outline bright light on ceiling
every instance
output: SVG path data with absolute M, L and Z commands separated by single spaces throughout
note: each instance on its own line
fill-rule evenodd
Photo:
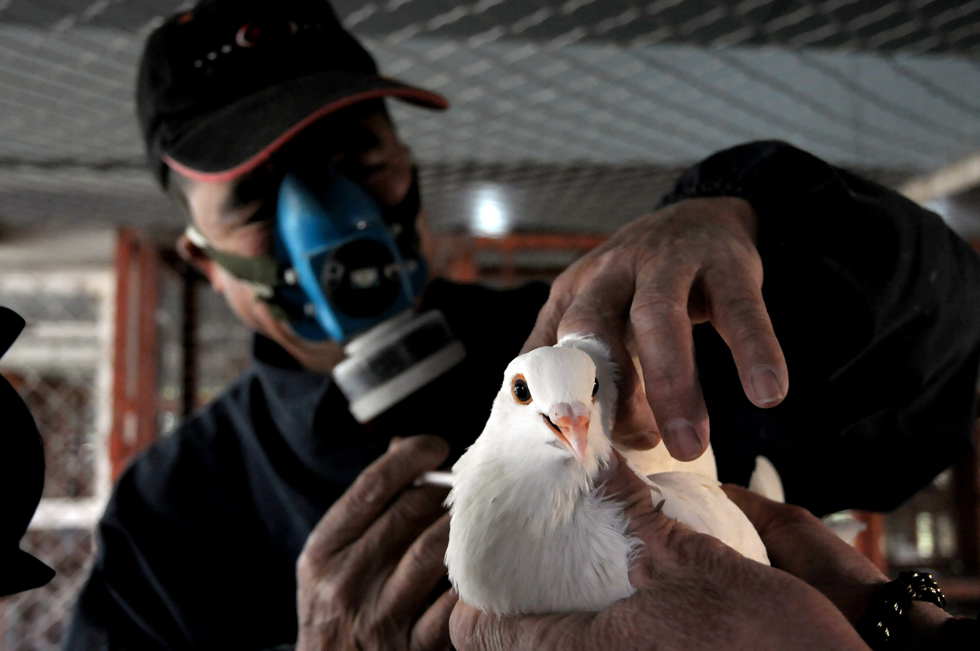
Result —
M 496 187 L 489 187 L 481 190 L 476 194 L 475 207 L 472 224 L 473 231 L 479 235 L 494 237 L 505 235 L 510 230 L 510 220 L 500 193 Z

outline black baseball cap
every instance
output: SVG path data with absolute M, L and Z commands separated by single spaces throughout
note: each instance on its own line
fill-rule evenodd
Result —
M 341 24 L 327 0 L 203 0 L 192 10 L 174 15 L 150 34 L 141 59 L 137 85 L 137 110 L 149 163 L 159 181 L 165 186 L 169 167 L 200 180 L 228 180 L 249 172 L 309 125 L 327 115 L 360 101 L 392 96 L 427 108 L 446 109 L 449 103 L 442 95 L 381 76 L 371 55 Z
M 3 433 L 0 437 L 0 491 L 4 496 L 0 509 L 0 597 L 38 587 L 49 582 L 55 574 L 54 570 L 30 554 L 20 549 L 20 544 L 42 496 L 45 466 L 42 441 L 29 410 L 14 388 L 0 375 L 0 410 L 4 419 Z M 26 323 L 18 314 L 8 308 L 0 306 L 0 358 L 8 350 Z

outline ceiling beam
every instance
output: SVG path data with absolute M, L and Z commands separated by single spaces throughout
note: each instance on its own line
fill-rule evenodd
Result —
M 920 203 L 942 197 L 953 195 L 980 184 L 980 150 L 952 164 L 945 166 L 931 173 L 914 178 L 902 185 L 899 189 L 904 195 Z

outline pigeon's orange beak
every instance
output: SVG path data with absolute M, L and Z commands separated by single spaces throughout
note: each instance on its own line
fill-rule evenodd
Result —
M 591 410 L 585 405 L 577 401 L 572 403 L 557 403 L 551 409 L 548 415 L 550 422 L 556 430 L 556 436 L 569 446 L 575 455 L 580 461 L 584 460 L 586 452 Z

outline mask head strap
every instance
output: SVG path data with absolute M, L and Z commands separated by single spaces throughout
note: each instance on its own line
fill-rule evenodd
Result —
M 282 264 L 272 257 L 267 255 L 257 256 L 242 256 L 222 251 L 212 246 L 205 236 L 193 225 L 188 225 L 184 233 L 188 240 L 233 276 L 239 280 L 251 286 L 257 298 L 267 302 L 271 301 L 275 294 L 275 288 L 284 282 L 285 270 Z M 270 303 L 270 307 L 277 307 Z

